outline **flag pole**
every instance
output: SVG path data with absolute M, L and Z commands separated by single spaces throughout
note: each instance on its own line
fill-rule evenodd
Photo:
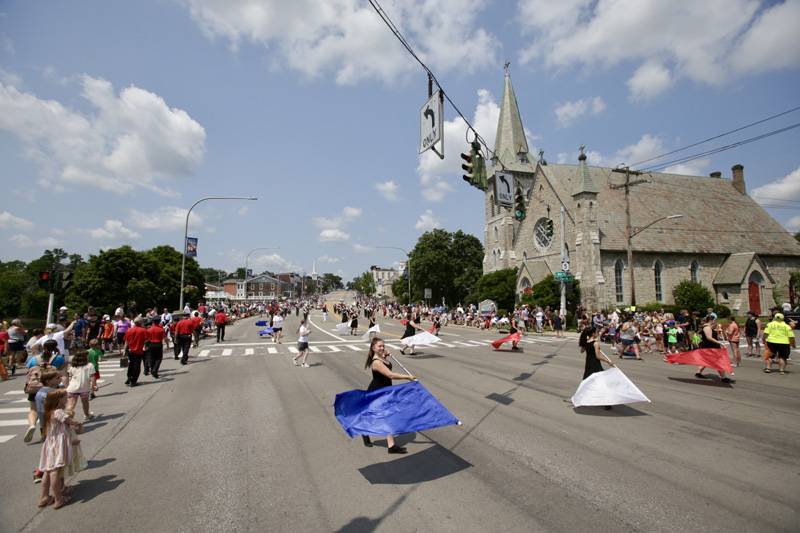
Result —
M 600 349 L 600 353 L 606 360 L 606 361 L 610 366 L 615 367 L 615 365 L 605 353 L 601 350 Z
M 400 361 L 391 354 L 387 354 L 407 373 L 405 374 L 412 375 L 413 375 Z

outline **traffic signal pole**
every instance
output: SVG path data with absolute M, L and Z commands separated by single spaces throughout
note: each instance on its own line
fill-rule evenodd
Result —
M 561 256 L 562 266 L 569 263 L 568 253 L 567 251 L 565 229 L 566 229 L 565 218 L 565 209 L 563 204 L 560 209 L 560 223 L 561 245 Z M 561 316 L 566 317 L 566 281 L 562 279 L 560 286 L 560 312 Z
M 49 294 L 48 306 L 47 310 L 47 314 L 46 318 L 45 325 L 52 323 L 51 317 L 53 316 L 54 300 L 54 294 L 51 289 L 51 291 Z

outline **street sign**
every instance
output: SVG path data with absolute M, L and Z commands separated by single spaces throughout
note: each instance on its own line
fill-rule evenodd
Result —
M 424 298 L 427 299 L 431 299 L 432 297 L 432 289 L 430 288 L 425 288 L 424 291 Z
M 569 272 L 570 268 L 570 266 L 569 261 L 565 260 L 561 262 L 562 270 L 562 271 L 567 272 Z
M 514 205 L 514 199 L 515 183 L 513 174 L 505 172 L 497 172 L 495 175 L 495 196 L 497 204 L 502 206 L 511 207 Z
M 421 138 L 419 154 L 433 148 L 435 152 L 435 145 L 441 140 L 443 144 L 443 99 L 440 90 L 437 90 L 422 107 L 420 113 Z
M 566 282 L 570 282 L 574 281 L 574 276 L 567 272 L 562 271 L 558 271 L 554 273 L 554 278 L 557 280 Z
M 496 303 L 492 300 L 487 300 L 480 301 L 479 306 L 479 311 L 481 315 L 486 315 L 491 314 L 496 312 Z

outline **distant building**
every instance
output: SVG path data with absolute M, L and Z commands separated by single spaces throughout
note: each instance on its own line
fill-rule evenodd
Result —
M 205 293 L 204 297 L 206 301 L 213 300 L 218 300 L 229 299 L 230 295 L 225 291 L 222 285 L 216 285 L 208 283 L 205 283 Z
M 392 290 L 392 285 L 395 280 L 402 276 L 404 267 L 395 269 L 393 268 L 384 268 L 373 265 L 370 269 L 376 290 L 375 296 L 381 298 L 391 299 L 395 297 Z
M 674 303 L 672 289 L 683 280 L 697 281 L 709 289 L 718 303 L 728 305 L 739 316 L 750 310 L 763 314 L 774 304 L 773 290 L 788 298 L 790 273 L 800 270 L 800 243 L 747 194 L 743 166 L 734 165 L 730 181 L 716 171 L 707 177 L 651 172 L 638 178 L 629 193 L 633 262 L 627 263 L 626 191 L 619 186 L 626 176 L 607 168 L 592 166 L 582 149 L 577 164 L 551 164 L 529 157 L 528 146 L 509 74 L 506 72 L 492 165 L 488 170 L 489 187 L 485 194 L 484 273 L 518 267 L 517 292 L 523 294 L 548 275 L 561 270 L 561 243 L 564 238 L 569 254 L 570 270 L 580 282 L 583 304 L 589 309 L 604 309 L 631 304 L 631 267 L 633 271 L 636 303 Z M 516 221 L 512 207 L 499 206 L 495 197 L 495 172 L 511 172 L 525 202 L 526 218 Z M 562 238 L 560 209 L 565 208 L 566 227 Z
M 283 296 L 292 297 L 287 295 L 293 293 L 290 283 L 285 282 L 278 278 L 263 274 L 243 280 L 234 278 L 228 279 L 223 282 L 223 291 L 227 294 L 230 299 L 239 301 L 256 300 L 265 300 L 278 299 Z

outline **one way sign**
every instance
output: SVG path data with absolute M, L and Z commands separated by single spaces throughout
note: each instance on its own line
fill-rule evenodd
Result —
M 429 99 L 421 109 L 420 113 L 421 137 L 419 153 L 422 153 L 431 148 L 441 158 L 443 158 L 443 96 L 441 90 L 437 90 Z M 436 144 L 441 141 L 442 145 L 440 152 L 436 150 Z

